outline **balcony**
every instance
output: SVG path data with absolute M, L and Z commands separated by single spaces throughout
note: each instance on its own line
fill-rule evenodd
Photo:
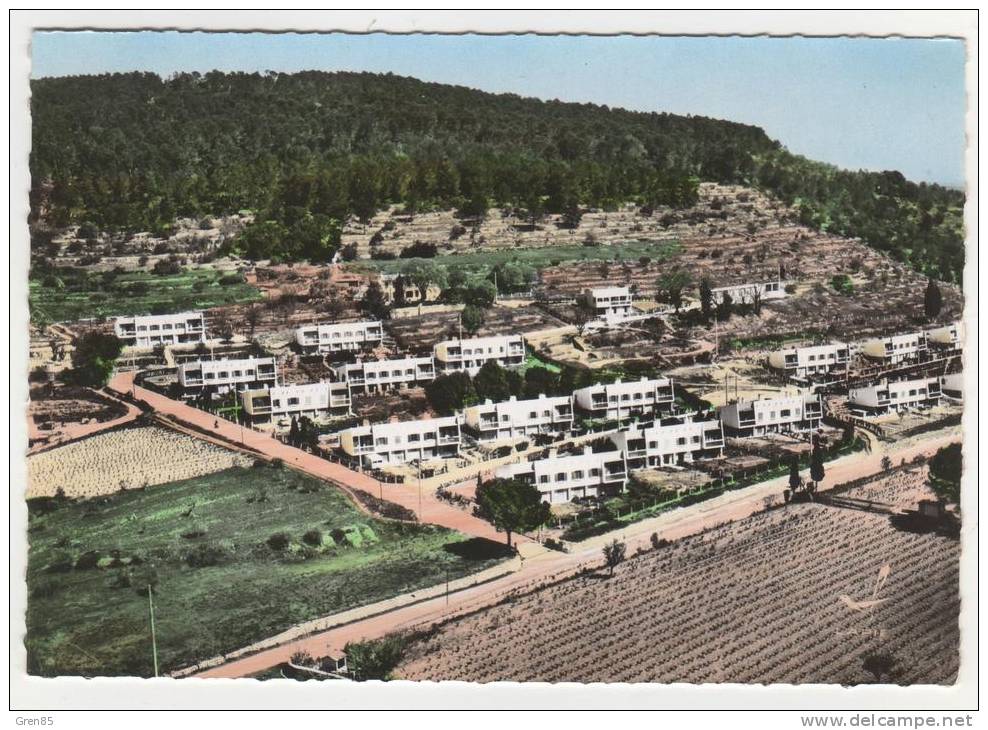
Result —
M 704 432 L 703 437 L 704 443 L 709 446 L 723 445 L 723 436 L 720 430 L 715 431 L 710 431 Z
M 738 411 L 738 419 L 741 426 L 754 426 L 756 421 L 754 411 Z

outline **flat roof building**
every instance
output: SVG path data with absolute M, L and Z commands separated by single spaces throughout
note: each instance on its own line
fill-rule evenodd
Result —
M 320 382 L 316 383 L 283 385 L 243 391 L 241 395 L 241 401 L 245 411 L 254 423 L 273 421 L 283 417 L 300 416 L 318 417 L 325 415 L 344 415 L 349 413 L 351 400 L 348 383 L 343 382 Z
M 627 479 L 627 467 L 622 451 L 595 452 L 587 445 L 579 455 L 560 455 L 551 449 L 547 458 L 503 466 L 494 471 L 497 478 L 518 478 L 537 487 L 545 502 L 552 504 L 562 504 L 577 498 L 615 494 L 624 490 Z
M 736 436 L 758 436 L 770 433 L 811 431 L 818 428 L 822 420 L 822 402 L 819 395 L 811 394 L 795 394 L 755 400 L 741 400 L 719 407 L 719 414 L 725 430 L 728 434 Z
M 738 304 L 753 304 L 758 297 L 762 302 L 784 298 L 788 295 L 785 290 L 786 282 L 780 281 L 756 282 L 711 288 L 712 300 L 714 304 L 722 304 L 725 294 L 729 294 L 733 303 Z
M 718 457 L 723 453 L 724 435 L 720 420 L 716 417 L 697 421 L 693 415 L 675 418 L 663 419 L 652 426 L 643 428 L 634 426 L 611 435 L 611 441 L 623 452 L 629 468 L 658 467 L 683 465 L 699 459 Z
M 558 433 L 570 431 L 573 426 L 573 396 L 548 397 L 541 394 L 538 398 L 522 400 L 512 397 L 507 401 L 495 403 L 488 399 L 485 403 L 469 407 L 464 410 L 464 425 L 483 442 L 497 441 L 539 433 Z
M 883 381 L 873 385 L 850 389 L 848 397 L 848 406 L 852 412 L 868 415 L 880 415 L 893 411 L 897 412 L 913 408 L 929 407 L 937 404 L 942 396 L 940 378 L 936 377 L 923 378 L 891 382 Z
M 609 287 L 586 289 L 582 295 L 583 300 L 587 307 L 591 309 L 596 317 L 606 319 L 619 318 L 632 312 L 633 300 L 629 287 L 621 286 L 619 287 Z
M 383 327 L 380 321 L 362 321 L 358 322 L 345 322 L 304 326 L 297 329 L 295 338 L 302 351 L 308 354 L 325 354 L 334 352 L 353 351 L 364 349 L 371 349 L 381 344 L 383 337 Z
M 861 353 L 867 357 L 888 364 L 896 364 L 917 359 L 927 352 L 928 347 L 926 333 L 921 331 L 879 338 L 868 339 L 861 344 Z
M 946 349 L 960 349 L 962 345 L 962 338 L 961 334 L 962 326 L 958 321 L 944 326 L 932 329 L 926 331 L 927 342 L 928 346 Z
M 207 387 L 215 387 L 220 393 L 232 390 L 242 390 L 254 386 L 275 385 L 277 380 L 277 362 L 275 357 L 245 358 L 246 359 L 197 360 L 181 363 L 177 371 L 179 384 L 186 390 L 197 390 Z
M 771 367 L 783 371 L 791 377 L 802 378 L 812 375 L 826 374 L 837 371 L 847 371 L 850 357 L 848 344 L 837 342 L 827 344 L 788 348 L 770 353 L 768 360 Z
M 404 463 L 415 460 L 424 460 L 455 457 L 458 453 L 461 440 L 459 416 L 446 417 L 366 425 L 350 428 L 339 433 L 340 449 L 349 456 L 360 459 L 363 465 L 371 468 Z
M 612 420 L 621 420 L 636 416 L 646 415 L 665 410 L 670 410 L 675 399 L 673 381 L 668 378 L 651 378 L 643 377 L 639 380 L 625 382 L 619 379 L 609 384 L 599 384 L 579 389 L 573 392 L 576 407 L 593 418 Z
M 139 348 L 152 348 L 158 345 L 171 345 L 185 343 L 206 342 L 206 335 L 204 314 L 200 311 L 189 311 L 173 314 L 128 316 L 114 318 L 114 334 L 127 346 Z
M 363 392 L 376 393 L 420 385 L 435 379 L 436 371 L 434 360 L 431 356 L 397 358 L 393 359 L 359 361 L 339 365 L 334 370 L 337 380 L 349 383 L 351 390 L 358 393 Z
M 439 342 L 434 347 L 434 356 L 438 370 L 443 373 L 460 372 L 467 372 L 471 377 L 476 375 L 485 363 L 492 360 L 507 368 L 521 367 L 525 362 L 526 356 L 525 339 L 520 335 L 505 335 L 467 339 L 456 339 Z

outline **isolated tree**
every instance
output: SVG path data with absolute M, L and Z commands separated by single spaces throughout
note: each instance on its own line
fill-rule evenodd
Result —
M 461 323 L 465 332 L 472 335 L 478 332 L 485 322 L 485 311 L 481 308 L 471 304 L 466 305 L 461 313 Z
M 248 339 L 253 340 L 256 330 L 256 328 L 260 320 L 261 314 L 259 307 L 255 305 L 251 305 L 248 309 L 246 315 L 246 322 L 249 328 L 248 333 Z
M 547 522 L 550 516 L 549 505 L 542 501 L 542 496 L 536 487 L 519 479 L 494 479 L 478 484 L 475 496 L 476 506 L 474 511 L 475 515 L 492 523 L 498 532 L 506 532 L 507 544 L 511 548 L 511 537 L 513 533 L 534 529 Z
M 814 483 L 814 489 L 825 478 L 825 472 L 823 451 L 819 444 L 816 444 L 813 449 L 810 464 L 810 476 Z
M 96 388 L 102 387 L 107 383 L 124 344 L 114 335 L 91 330 L 80 336 L 75 342 L 75 349 L 72 355 L 72 368 L 67 378 L 78 385 Z
M 603 552 L 605 563 L 609 570 L 609 575 L 612 576 L 615 568 L 625 560 L 626 552 L 626 544 L 615 539 L 610 543 L 606 544 L 603 548 Z
M 347 643 L 344 648 L 348 670 L 356 681 L 380 680 L 385 681 L 391 679 L 392 673 L 401 661 L 405 653 L 406 641 L 404 637 L 391 634 L 379 639 Z
M 508 383 L 507 372 L 496 360 L 489 360 L 482 366 L 473 380 L 478 400 L 490 399 L 495 402 L 506 401 L 512 394 L 511 389 Z
M 294 415 L 291 419 L 290 428 L 288 438 L 289 444 L 292 446 L 297 446 L 299 442 L 299 425 Z
M 888 455 L 884 455 L 881 460 L 881 467 L 883 471 L 888 472 L 892 467 L 892 460 Z
M 716 317 L 718 321 L 726 321 L 730 319 L 734 311 L 734 304 L 733 299 L 729 293 L 725 291 L 722 295 L 721 299 L 716 308 Z
M 937 496 L 951 503 L 960 504 L 960 486 L 963 468 L 961 443 L 953 443 L 939 449 L 929 461 L 929 467 L 930 485 Z
M 928 282 L 924 296 L 924 311 L 927 319 L 935 319 L 941 312 L 943 301 L 942 294 L 938 286 L 932 278 Z
M 372 281 L 369 286 L 361 303 L 362 310 L 376 319 L 381 320 L 385 320 L 389 318 L 390 314 L 390 308 L 387 303 L 382 287 L 378 281 Z
M 477 395 L 472 380 L 466 372 L 455 372 L 447 375 L 439 376 L 425 385 L 425 392 L 428 400 L 433 409 L 441 414 L 449 414 L 454 411 L 477 402 Z
M 798 456 L 797 458 L 794 454 L 790 462 L 789 481 L 789 487 L 794 494 L 801 486 L 801 481 Z
M 659 276 L 656 282 L 656 287 L 661 298 L 668 303 L 673 305 L 677 314 L 682 304 L 682 297 L 683 291 L 692 285 L 692 280 L 690 275 L 686 270 L 675 268 L 666 272 Z
M 709 322 L 713 309 L 713 294 L 709 278 L 703 277 L 700 282 L 699 287 L 699 296 L 702 314 L 705 320 Z

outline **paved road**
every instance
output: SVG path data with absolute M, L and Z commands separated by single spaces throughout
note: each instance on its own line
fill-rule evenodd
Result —
M 437 499 L 433 490 L 425 489 L 419 490 L 416 484 L 384 484 L 366 474 L 359 473 L 283 443 L 271 436 L 203 411 L 134 384 L 134 372 L 120 372 L 111 379 L 108 388 L 122 394 L 129 393 L 153 407 L 158 413 L 196 427 L 234 444 L 238 444 L 271 458 L 281 458 L 284 463 L 319 478 L 336 484 L 348 491 L 359 490 L 401 505 L 415 512 L 421 522 L 443 526 L 472 536 L 501 541 L 506 537 L 498 532 L 487 522 Z
M 787 476 L 723 495 L 691 507 L 672 511 L 628 526 L 622 531 L 592 538 L 581 543 L 570 553 L 546 551 L 520 562 L 519 570 L 494 581 L 459 592 L 446 598 L 442 597 L 403 607 L 381 615 L 376 615 L 212 668 L 191 676 L 233 678 L 256 674 L 286 661 L 295 651 L 303 650 L 316 657 L 340 651 L 347 642 L 375 638 L 399 629 L 421 626 L 493 603 L 509 592 L 527 590 L 573 573 L 587 566 L 601 566 L 601 546 L 618 536 L 626 542 L 629 556 L 639 548 L 649 549 L 652 534 L 671 540 L 687 536 L 724 522 L 743 518 L 764 509 L 766 498 L 778 501 L 789 480 Z M 879 472 L 883 455 L 889 455 L 896 464 L 903 458 L 909 461 L 918 454 L 930 455 L 939 448 L 960 438 L 957 433 L 933 434 L 929 439 L 868 453 L 860 452 L 829 463 L 823 489 Z

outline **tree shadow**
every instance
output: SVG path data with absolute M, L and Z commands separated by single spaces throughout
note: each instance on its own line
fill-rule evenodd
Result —
M 466 560 L 479 561 L 508 558 L 515 555 L 515 548 L 509 548 L 505 543 L 497 542 L 484 538 L 477 537 L 444 545 L 444 550 Z

